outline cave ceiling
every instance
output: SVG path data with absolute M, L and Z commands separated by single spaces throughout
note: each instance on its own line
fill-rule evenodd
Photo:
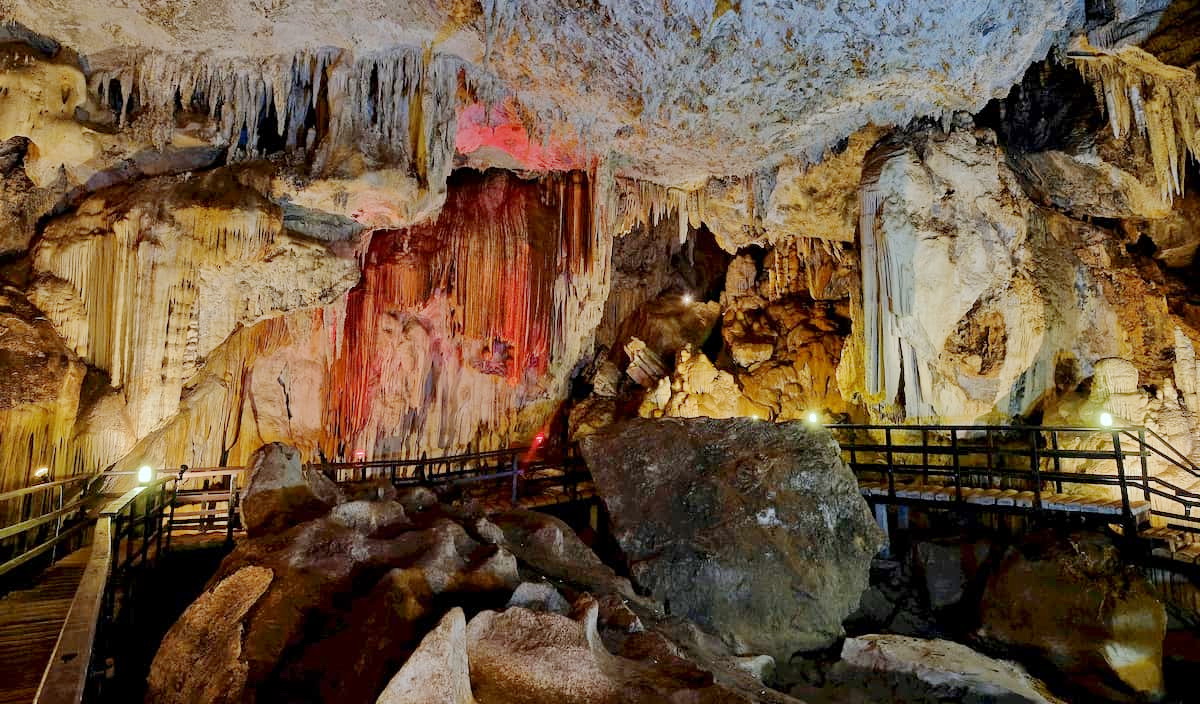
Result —
M 1083 0 L 974 0 L 952 3 L 923 0 L 823 0 L 811 3 L 776 0 L 440 0 L 325 2 L 321 0 L 10 0 L 0 3 L 0 13 L 75 50 L 94 67 L 143 60 L 148 53 L 196 52 L 249 65 L 329 46 L 362 55 L 408 45 L 458 59 L 473 72 L 488 76 L 542 137 L 553 134 L 575 151 L 612 157 L 620 174 L 675 186 L 696 186 L 709 176 L 753 174 L 791 159 L 814 161 L 836 143 L 865 124 L 896 125 L 921 116 L 945 117 L 958 110 L 977 111 L 991 98 L 1004 95 L 1030 65 L 1077 32 L 1100 27 L 1103 38 L 1121 40 L 1120 26 L 1163 9 L 1161 0 L 1094 3 Z

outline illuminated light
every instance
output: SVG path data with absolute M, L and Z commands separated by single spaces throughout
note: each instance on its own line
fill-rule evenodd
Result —
M 815 411 L 811 411 L 807 413 L 806 419 L 808 423 L 812 425 L 815 425 L 819 424 L 821 419 L 819 414 Z
M 148 465 L 144 465 L 138 469 L 137 474 L 138 483 L 147 484 L 152 481 L 154 473 L 153 468 Z
M 1099 417 L 1099 423 L 1102 427 L 1109 428 L 1113 426 L 1114 420 L 1112 414 L 1108 412 L 1102 412 Z
M 353 454 L 353 458 L 357 461 L 361 461 L 365 459 L 366 454 L 365 450 L 361 449 L 356 449 Z
M 689 305 L 694 301 L 692 294 L 688 293 L 684 293 L 682 297 L 682 301 L 685 305 Z
M 34 472 L 34 476 L 39 478 L 46 477 L 49 473 L 49 467 L 40 467 Z
M 761 420 L 761 417 L 757 414 L 752 414 L 751 413 L 750 418 L 756 420 Z
M 538 432 L 534 437 L 534 445 L 537 446 L 541 445 L 545 440 L 545 434 Z

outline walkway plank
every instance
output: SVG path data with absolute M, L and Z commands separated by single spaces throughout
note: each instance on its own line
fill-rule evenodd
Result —
M 50 658 L 90 555 L 90 548 L 83 548 L 65 557 L 44 572 L 30 589 L 12 592 L 0 600 L 0 704 L 31 704 Z

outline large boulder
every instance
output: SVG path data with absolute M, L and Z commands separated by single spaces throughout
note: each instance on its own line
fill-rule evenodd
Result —
M 303 466 L 297 450 L 281 443 L 271 443 L 257 450 L 250 460 L 250 479 L 241 502 L 243 525 L 251 537 L 288 529 L 292 526 L 325 515 L 341 498 L 341 492 L 334 483 L 318 471 Z
M 841 621 L 854 610 L 867 585 L 870 562 L 883 541 L 854 478 L 840 457 L 838 446 L 827 431 L 796 424 L 776 424 L 744 419 L 637 419 L 582 440 L 583 453 L 612 518 L 614 534 L 632 565 L 632 576 L 675 614 L 687 618 L 720 635 L 737 654 L 766 653 L 785 662 L 794 652 L 828 647 L 841 633 Z
M 1019 665 L 985 656 L 962 644 L 944 640 L 931 640 L 895 635 L 868 635 L 845 640 L 841 653 L 841 661 L 835 666 L 832 679 L 843 684 L 852 684 L 876 693 L 877 701 L 909 702 L 950 701 L 978 704 L 1000 702 L 1006 704 L 1060 704 L 1060 700 L 1050 694 L 1044 684 L 1032 677 Z
M 1011 549 L 987 583 L 981 606 L 981 637 L 1020 652 L 1033 654 L 1093 693 L 1113 699 L 1158 699 L 1163 693 L 1162 657 L 1166 622 L 1165 610 L 1139 572 L 1126 563 L 1112 543 L 1098 534 L 1080 533 L 1064 537 L 1042 533 Z

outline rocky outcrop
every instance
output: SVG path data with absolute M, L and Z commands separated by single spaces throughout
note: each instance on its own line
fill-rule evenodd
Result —
M 243 655 L 244 620 L 271 585 L 273 574 L 272 569 L 256 566 L 246 566 L 231 573 L 200 596 L 166 634 L 152 665 L 147 685 L 154 698 L 147 700 L 164 704 L 195 704 L 199 702 L 211 702 L 215 704 L 236 704 L 244 700 L 250 667 Z
M 719 646 L 698 647 L 686 624 L 662 620 L 662 606 L 635 594 L 628 580 L 617 576 L 561 520 L 534 512 L 512 511 L 489 517 L 438 502 L 427 490 L 390 491 L 369 483 L 346 491 L 354 498 L 314 518 L 307 515 L 318 507 L 272 513 L 273 531 L 242 539 L 218 570 L 204 594 L 194 602 L 164 640 L 151 668 L 146 701 L 182 704 L 301 704 L 305 702 L 495 704 L 610 701 L 625 704 L 659 704 L 664 701 L 795 703 L 734 667 Z M 286 448 L 267 446 L 259 455 L 270 460 L 256 478 L 258 495 L 279 484 L 312 492 Z M 616 656 L 607 650 L 598 628 L 615 644 Z M 462 609 L 479 613 L 467 625 Z
M 723 420 L 638 419 L 582 440 L 583 453 L 611 516 L 615 536 L 628 557 L 634 579 L 667 605 L 671 613 L 681 615 L 720 635 L 738 654 L 768 654 L 785 661 L 796 651 L 825 647 L 841 633 L 841 620 L 853 610 L 867 584 L 867 570 L 881 537 L 829 433 L 797 424 L 779 425 L 747 419 Z
M 36 481 L 35 473 L 44 468 L 56 478 L 62 478 L 75 469 L 68 444 L 79 407 L 81 389 L 86 369 L 83 363 L 67 346 L 37 309 L 16 289 L 0 285 L 0 375 L 4 380 L 0 387 L 0 492 L 23 487 Z M 2 510 L 21 512 L 20 502 L 8 501 Z M 8 523 L 6 516 L 0 523 Z
M 341 499 L 341 492 L 333 482 L 317 471 L 303 466 L 297 450 L 279 443 L 263 446 L 251 459 L 249 481 L 241 502 L 243 526 L 251 537 L 283 531 L 294 525 L 325 515 Z M 352 520 L 353 508 L 340 507 L 333 519 L 348 528 L 365 521 Z
M 1165 610 L 1141 575 L 1125 563 L 1112 543 L 1096 534 L 1076 534 L 1063 538 L 1045 534 L 1010 550 L 988 581 L 981 603 L 980 636 L 1018 651 L 1035 654 L 1059 672 L 1069 675 L 1075 683 L 1103 697 L 1158 699 L 1163 693 L 1162 657 L 1166 618 Z
M 893 635 L 868 635 L 847 640 L 843 643 L 840 662 L 836 665 L 832 676 L 836 681 L 869 690 L 881 701 L 906 702 L 931 701 L 950 701 L 980 704 L 987 702 L 1003 702 L 1007 704 L 1063 704 L 1061 700 L 1050 694 L 1044 684 L 1032 677 L 1019 665 L 985 656 L 961 644 L 944 640 L 929 640 Z
M 477 704 L 472 694 L 468 662 L 466 622 L 462 609 L 455 606 L 444 616 L 439 624 L 422 639 L 421 643 L 381 694 L 376 704 Z

